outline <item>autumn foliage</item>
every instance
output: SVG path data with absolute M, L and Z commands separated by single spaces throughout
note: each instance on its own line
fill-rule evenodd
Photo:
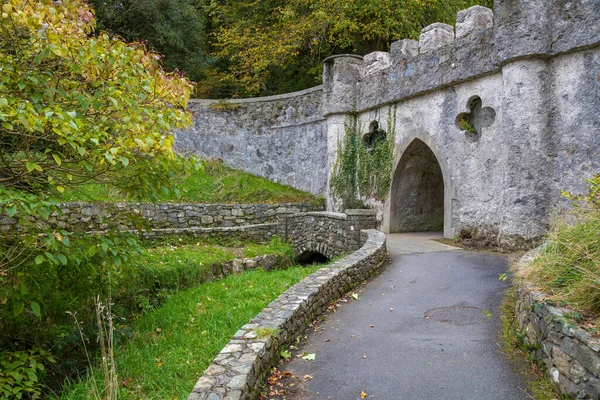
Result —
M 85 319 L 93 296 L 109 291 L 111 278 L 117 278 L 124 263 L 138 248 L 135 238 L 118 232 L 109 232 L 102 236 L 91 236 L 83 232 L 68 232 L 52 224 L 52 216 L 60 212 L 58 196 L 67 188 L 91 182 L 107 182 L 132 196 L 147 196 L 171 190 L 173 177 L 198 166 L 196 161 L 175 155 L 171 130 L 189 125 L 192 119 L 185 106 L 192 90 L 192 83 L 176 73 L 165 73 L 160 66 L 160 57 L 138 43 L 129 44 L 102 32 L 91 37 L 95 24 L 93 11 L 80 0 L 56 1 L 0 0 L 0 219 L 17 219 L 19 229 L 0 233 L 0 347 L 7 352 L 0 353 L 0 362 L 46 353 L 35 349 L 49 350 L 60 357 L 69 357 L 69 362 L 57 362 L 55 369 L 77 369 L 79 358 L 71 324 L 65 311 L 77 312 Z M 0 379 L 0 391 L 26 387 Z M 37 377 L 25 392 L 11 393 L 14 397 L 35 393 Z M 41 372 L 34 370 L 28 378 Z

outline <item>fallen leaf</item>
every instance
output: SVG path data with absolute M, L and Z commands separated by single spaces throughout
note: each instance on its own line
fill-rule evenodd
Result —
M 311 361 L 315 360 L 316 356 L 316 354 L 314 353 L 309 353 L 311 354 L 305 353 L 304 354 L 302 358 L 307 361 Z
M 374 328 L 376 326 L 372 325 L 369 325 L 370 328 Z
M 388 309 L 391 311 L 394 311 L 394 309 L 392 308 Z
M 287 371 L 286 371 L 282 374 L 286 377 L 288 377 L 292 375 L 291 372 Z
M 367 393 L 363 391 L 362 391 L 360 395 L 361 400 L 362 399 L 366 397 L 367 395 Z
M 363 355 L 362 358 L 365 359 L 368 357 L 365 355 Z
M 281 357 L 285 359 L 287 359 L 291 358 L 292 354 L 291 352 L 286 350 L 282 350 L 280 353 Z
M 359 300 L 359 295 L 357 293 L 353 293 L 351 297 L 356 300 Z
M 310 380 L 314 377 L 311 375 L 307 375 L 309 374 L 303 376 L 305 377 L 302 377 L 306 380 Z

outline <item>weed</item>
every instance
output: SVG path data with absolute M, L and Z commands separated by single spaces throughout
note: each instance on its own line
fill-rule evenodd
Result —
M 260 327 L 255 330 L 255 332 L 257 336 L 257 338 L 266 338 L 273 337 L 278 331 L 279 330 L 267 327 Z
M 132 328 L 133 338 L 119 346 L 115 353 L 115 360 L 119 367 L 119 397 L 125 399 L 158 399 L 187 398 L 196 380 L 240 327 L 246 323 L 280 294 L 303 278 L 322 266 L 311 267 L 297 267 L 269 272 L 258 270 L 253 270 L 242 274 L 229 276 L 223 279 L 203 284 L 195 288 L 180 292 L 165 301 L 161 307 L 153 310 L 138 318 Z M 92 382 L 88 379 L 70 386 L 64 393 L 63 400 L 88 399 Z

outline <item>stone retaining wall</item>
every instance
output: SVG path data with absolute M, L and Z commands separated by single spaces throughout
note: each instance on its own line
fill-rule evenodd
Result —
M 307 326 L 317 316 L 325 311 L 328 305 L 346 292 L 353 286 L 363 281 L 382 267 L 387 257 L 385 234 L 375 230 L 363 230 L 359 235 L 362 247 L 346 257 L 319 270 L 286 291 L 237 332 L 231 341 L 226 345 L 196 384 L 188 400 L 252 399 L 256 397 L 271 368 L 279 359 L 279 347 L 291 344 L 296 337 L 304 332 Z
M 75 202 L 61 205 L 62 215 L 53 214 L 48 223 L 67 230 L 71 227 L 86 231 L 103 231 L 109 229 L 134 230 L 141 224 L 157 230 L 161 229 L 165 232 L 174 229 L 203 228 L 222 228 L 270 223 L 276 223 L 278 216 L 323 209 L 315 204 L 295 204 L 291 203 L 277 204 L 209 204 L 187 203 L 97 203 Z M 6 231 L 18 228 L 18 218 L 0 217 L 0 230 Z
M 322 108 L 322 86 L 293 93 L 250 99 L 216 100 L 190 100 L 188 107 L 194 116 L 194 126 L 188 129 L 175 131 L 175 145 L 178 152 L 193 153 L 204 158 L 220 158 L 229 166 L 240 168 L 271 180 L 289 185 L 314 194 L 324 194 L 327 181 L 327 149 L 323 145 L 327 139 L 327 131 Z
M 592 337 L 584 330 L 570 322 L 568 315 L 570 310 L 552 305 L 545 301 L 548 297 L 525 284 L 521 284 L 518 288 L 516 309 L 519 326 L 525 335 L 525 339 L 532 349 L 531 354 L 533 358 L 544 363 L 547 369 L 548 374 L 561 393 L 577 399 L 600 399 L 600 339 Z M 535 253 L 529 253 L 520 261 L 526 263 L 533 261 Z

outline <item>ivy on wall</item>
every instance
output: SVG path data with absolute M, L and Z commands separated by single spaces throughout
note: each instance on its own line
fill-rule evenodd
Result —
M 360 200 L 369 198 L 384 201 L 389 191 L 392 180 L 392 171 L 395 158 L 394 145 L 395 141 L 396 107 L 392 106 L 388 113 L 388 133 L 378 128 L 379 124 L 375 123 L 375 128 L 364 136 L 358 121 L 358 116 L 354 115 L 345 125 L 345 138 L 338 142 L 338 155 L 330 183 L 331 193 L 340 200 L 344 209 L 353 208 L 365 208 L 364 203 Z

